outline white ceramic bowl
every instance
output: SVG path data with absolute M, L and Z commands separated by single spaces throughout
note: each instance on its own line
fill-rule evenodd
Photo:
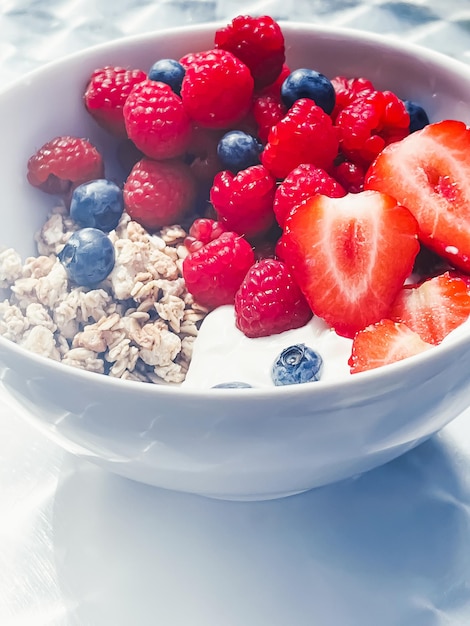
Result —
M 0 369 L 4 390 L 30 421 L 69 450 L 123 476 L 165 488 L 229 499 L 266 499 L 295 493 L 360 473 L 387 462 L 424 441 L 461 413 L 470 402 L 470 333 L 463 333 L 459 340 L 390 366 L 356 375 L 340 383 L 322 382 L 285 388 L 194 390 L 122 381 L 68 367 L 30 353 L 0 337 Z M 89 136 L 100 147 L 105 149 L 107 138 L 83 109 L 81 98 L 88 77 L 95 68 L 109 64 L 139 67 L 145 70 L 159 57 L 180 57 L 183 53 L 211 48 L 215 26 L 211 24 L 135 37 L 102 45 L 39 69 L 0 94 L 0 135 L 2 139 L 2 189 L 0 246 L 13 246 L 24 255 L 34 254 L 33 235 L 44 219 L 44 210 L 51 206 L 51 198 L 26 184 L 25 169 L 27 158 L 46 141 L 59 134 Z M 432 121 L 444 118 L 458 118 L 470 123 L 470 68 L 439 54 L 407 44 L 364 33 L 317 27 L 306 24 L 284 23 L 289 67 L 312 67 L 328 75 L 367 76 L 378 88 L 394 90 L 400 97 L 419 101 L 427 110 Z

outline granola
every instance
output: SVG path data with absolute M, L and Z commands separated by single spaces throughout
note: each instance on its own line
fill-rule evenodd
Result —
M 12 248 L 0 251 L 0 288 L 8 295 L 0 304 L 0 334 L 31 351 L 71 366 L 123 379 L 155 383 L 181 383 L 185 378 L 191 358 L 194 341 L 207 310 L 196 303 L 186 289 L 181 270 L 186 251 L 183 243 L 187 232 L 179 225 L 167 226 L 157 233 L 151 234 L 124 213 L 117 227 L 109 235 L 115 249 L 115 265 L 108 278 L 95 288 L 71 285 L 64 268 L 57 256 L 77 227 L 63 205 L 54 208 L 36 237 L 38 256 L 23 260 Z

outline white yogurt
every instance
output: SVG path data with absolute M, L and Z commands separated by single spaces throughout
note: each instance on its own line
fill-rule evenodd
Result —
M 194 388 L 209 388 L 220 383 L 237 381 L 248 383 L 255 387 L 272 387 L 271 366 L 283 348 L 299 343 L 304 343 L 320 354 L 324 362 L 321 380 L 340 380 L 351 375 L 347 362 L 351 352 L 352 340 L 338 336 L 322 319 L 315 317 L 304 327 L 265 337 L 250 339 L 235 327 L 234 307 L 228 305 L 217 308 L 206 316 L 202 324 L 194 346 L 192 361 L 183 386 Z

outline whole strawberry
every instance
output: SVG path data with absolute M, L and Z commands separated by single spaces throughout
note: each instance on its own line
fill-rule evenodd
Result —
M 132 90 L 126 100 L 123 110 L 125 125 L 128 136 L 140 151 L 152 159 L 169 159 L 180 156 L 185 152 L 190 142 L 192 130 L 191 123 L 180 98 L 169 85 L 158 81 L 146 80 L 136 85 Z
M 98 124 L 113 134 L 120 137 L 126 137 L 126 132 L 123 115 L 123 107 L 127 97 L 134 86 L 147 78 L 146 73 L 139 69 L 127 69 L 122 67 L 107 66 L 96 69 L 92 74 L 85 90 L 84 97 L 85 107 Z
M 179 160 L 158 161 L 142 158 L 133 168 L 125 182 L 123 191 L 125 209 L 132 219 L 138 222 L 148 230 L 152 231 L 167 225 L 180 223 L 193 207 L 196 196 L 196 183 L 188 165 Z
M 239 121 L 246 115 L 250 108 L 253 92 L 253 79 L 247 66 L 230 52 L 220 49 L 215 49 L 196 54 L 193 63 L 188 65 L 182 85 L 181 94 L 184 107 L 188 115 L 193 121 L 201 126 L 212 128 L 227 128 Z
M 254 262 L 254 253 L 249 243 L 237 233 L 226 231 L 189 254 L 183 261 L 182 272 L 188 290 L 199 304 L 211 309 L 228 304 L 233 304 L 235 294 L 247 272 Z
M 281 72 L 285 59 L 285 49 L 284 36 L 278 23 L 271 16 L 263 16 L 255 17 L 247 15 L 240 15 L 235 18 L 227 26 L 216 31 L 215 36 L 215 46 L 231 52 L 247 65 L 251 72 L 257 89 L 264 87 L 274 82 Z
M 306 300 L 287 267 L 282 261 L 269 258 L 261 260 L 252 266 L 246 275 L 235 296 L 235 311 L 236 325 L 246 336 L 251 338 L 267 336 L 303 326 L 312 318 L 312 312 Z
M 98 150 L 87 139 L 71 136 L 59 136 L 47 142 L 27 161 L 27 178 L 30 184 L 49 194 L 66 195 L 75 187 L 84 182 L 104 177 L 104 165 L 102 157 Z
M 338 138 L 336 129 L 333 125 L 331 117 L 311 100 L 306 98 L 301 98 L 294 103 L 283 119 L 273 126 L 269 134 L 266 146 L 261 155 L 261 163 L 277 178 L 284 178 L 296 167 L 302 163 L 311 163 L 326 170 L 330 169 L 338 152 Z
M 273 203 L 276 186 L 276 180 L 261 164 L 250 167 L 235 174 L 227 170 L 218 173 L 215 177 L 210 193 L 210 198 L 219 220 L 227 230 L 232 230 L 249 238 L 267 231 L 274 221 Z

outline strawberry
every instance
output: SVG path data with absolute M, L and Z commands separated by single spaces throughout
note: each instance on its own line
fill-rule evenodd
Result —
M 372 369 L 404 359 L 432 348 L 432 344 L 427 343 L 415 332 L 402 323 L 394 322 L 388 319 L 384 319 L 368 326 L 356 334 L 353 340 L 351 355 L 348 362 L 352 374 Z
M 420 240 L 428 247 L 446 259 L 453 265 L 470 273 L 470 129 L 462 122 L 449 120 L 431 124 L 400 141 L 386 147 L 371 166 L 366 174 L 365 187 L 390 194 L 401 204 L 409 209 L 418 222 Z
M 407 209 L 398 205 L 394 199 L 378 192 L 368 191 L 337 198 L 330 198 L 324 195 L 316 195 L 295 209 L 287 218 L 284 231 L 277 249 L 281 257 L 290 267 L 314 313 L 324 319 L 338 334 L 352 338 L 356 332 L 386 316 L 392 303 L 410 272 L 419 247 L 416 221 Z
M 418 285 L 406 285 L 399 293 L 392 306 L 389 316 L 392 320 L 405 323 L 408 327 L 419 334 L 424 341 L 437 345 L 453 330 L 465 321 L 470 316 L 470 295 L 466 283 L 461 279 L 447 272 L 429 279 Z

